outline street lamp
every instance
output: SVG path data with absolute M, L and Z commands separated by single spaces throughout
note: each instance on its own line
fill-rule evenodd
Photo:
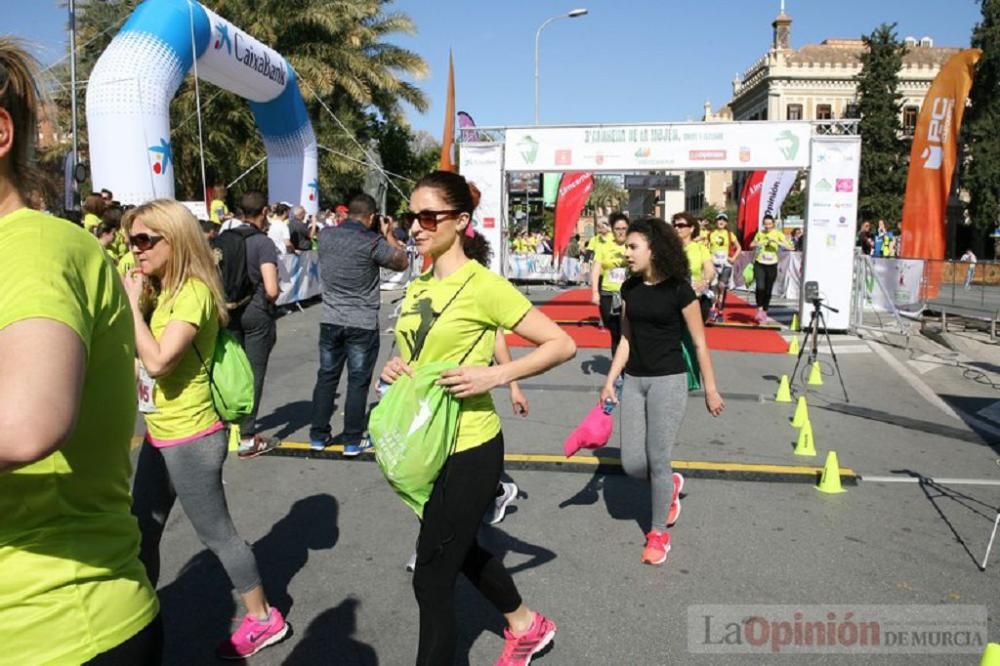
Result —
M 577 18 L 588 14 L 588 10 L 584 8 L 580 8 L 572 10 L 568 13 L 550 18 L 543 22 L 536 33 L 535 54 L 535 125 L 540 124 L 539 95 L 540 84 L 539 63 L 539 51 L 541 34 L 544 28 L 554 21 L 565 18 Z

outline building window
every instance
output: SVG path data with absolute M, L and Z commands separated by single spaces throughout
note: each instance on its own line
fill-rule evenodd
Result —
M 827 104 L 821 104 L 816 106 L 816 120 L 830 120 L 833 118 L 831 105 Z
M 854 103 L 848 103 L 845 107 L 844 117 L 848 119 L 856 119 L 860 117 L 859 108 L 858 104 Z
M 803 106 L 800 104 L 787 104 L 787 120 L 791 121 L 796 120 L 803 120 Z
M 911 105 L 903 108 L 903 129 L 906 134 L 913 134 L 916 128 L 919 111 L 919 107 Z

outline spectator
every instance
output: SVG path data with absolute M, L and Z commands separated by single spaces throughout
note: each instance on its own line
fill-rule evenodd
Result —
M 368 391 L 379 348 L 378 316 L 380 301 L 380 267 L 402 272 L 409 266 L 405 247 L 392 234 L 390 225 L 382 224 L 380 231 L 372 227 L 377 219 L 375 200 L 368 194 L 358 194 L 349 201 L 349 218 L 337 227 L 321 231 L 319 238 L 319 257 L 323 290 L 323 315 L 319 337 L 320 365 L 313 394 L 310 440 L 312 449 L 321 450 L 331 443 L 330 419 L 333 413 L 334 397 L 345 361 L 348 369 L 348 385 L 344 413 L 344 456 L 357 456 L 361 451 Z
M 245 226 L 243 219 L 244 215 L 243 211 L 240 207 L 236 207 L 228 219 L 219 226 L 219 233 Z
M 964 284 L 966 290 L 970 289 L 974 277 L 976 266 L 977 258 L 970 247 L 961 257 L 960 261 L 969 263 Z
M 309 228 L 306 224 L 306 211 L 303 206 L 299 205 L 293 208 L 288 222 L 290 239 L 290 243 L 296 252 L 305 251 L 311 249 L 310 234 Z
M 211 220 L 199 220 L 199 224 L 206 239 L 210 243 L 217 237 L 220 231 L 219 225 Z
M 882 218 L 878 222 L 877 230 L 874 235 L 874 245 L 873 256 L 879 257 L 888 256 L 891 248 L 891 244 L 894 237 L 892 233 L 887 227 L 886 223 Z
M 338 225 L 347 219 L 349 211 L 347 206 L 341 204 L 336 206 L 335 210 L 335 214 L 334 225 Z
M 209 205 L 210 220 L 217 225 L 225 221 L 229 216 L 229 210 L 225 202 L 227 190 L 224 184 L 218 183 L 212 187 L 213 194 L 213 198 Z
M 248 303 L 231 310 L 228 327 L 245 349 L 253 371 L 254 379 L 254 403 L 252 411 L 241 424 L 241 443 L 238 453 L 241 458 L 251 458 L 275 448 L 280 442 L 275 438 L 259 436 L 257 416 L 270 354 L 276 341 L 276 311 L 275 302 L 279 295 L 277 256 L 274 243 L 263 233 L 268 211 L 266 199 L 260 192 L 252 191 L 242 195 L 240 205 L 245 217 L 244 222 L 255 230 L 244 237 L 248 276 L 255 290 Z
M 872 238 L 871 225 L 870 221 L 863 221 L 857 237 L 856 246 L 860 248 L 862 254 L 870 256 L 874 250 L 874 243 Z
M 114 202 L 114 199 L 112 191 L 106 188 L 102 188 L 100 191 L 100 197 L 108 206 Z
M 0 223 L 0 433 L 0 629 L 4 664 L 161 664 L 163 637 L 157 598 L 138 557 L 140 534 L 131 510 L 129 449 L 135 421 L 134 339 L 127 297 L 115 272 L 91 234 L 25 207 L 24 195 L 33 157 L 34 132 L 40 107 L 35 61 L 9 38 L 0 38 Z
M 272 216 L 269 221 L 269 227 L 267 231 L 268 237 L 272 240 L 279 255 L 294 253 L 295 249 L 291 241 L 290 229 L 288 221 L 290 206 L 283 202 L 275 205 Z
M 102 222 L 94 229 L 94 234 L 102 248 L 115 265 L 117 265 L 118 259 L 115 254 L 112 245 L 119 228 L 108 222 Z
M 83 205 L 84 214 L 83 225 L 86 230 L 93 233 L 94 230 L 101 221 L 101 218 L 108 206 L 99 194 L 90 194 L 85 199 Z
M 792 230 L 791 239 L 793 243 L 794 251 L 801 252 L 803 248 L 803 230 L 800 228 L 796 228 Z

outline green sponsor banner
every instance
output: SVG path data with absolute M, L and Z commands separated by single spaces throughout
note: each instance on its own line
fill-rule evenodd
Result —
M 560 181 L 563 173 L 545 173 L 543 176 L 543 198 L 545 206 L 554 206 L 557 200 Z

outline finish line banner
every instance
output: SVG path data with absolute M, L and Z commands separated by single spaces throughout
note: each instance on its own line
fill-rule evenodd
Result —
M 687 123 L 652 125 L 617 125 L 613 126 L 512 128 L 506 130 L 504 165 L 507 171 L 626 171 L 656 169 L 679 170 L 748 169 L 799 169 L 809 166 L 809 145 L 813 129 L 807 122 L 728 122 L 724 123 Z

